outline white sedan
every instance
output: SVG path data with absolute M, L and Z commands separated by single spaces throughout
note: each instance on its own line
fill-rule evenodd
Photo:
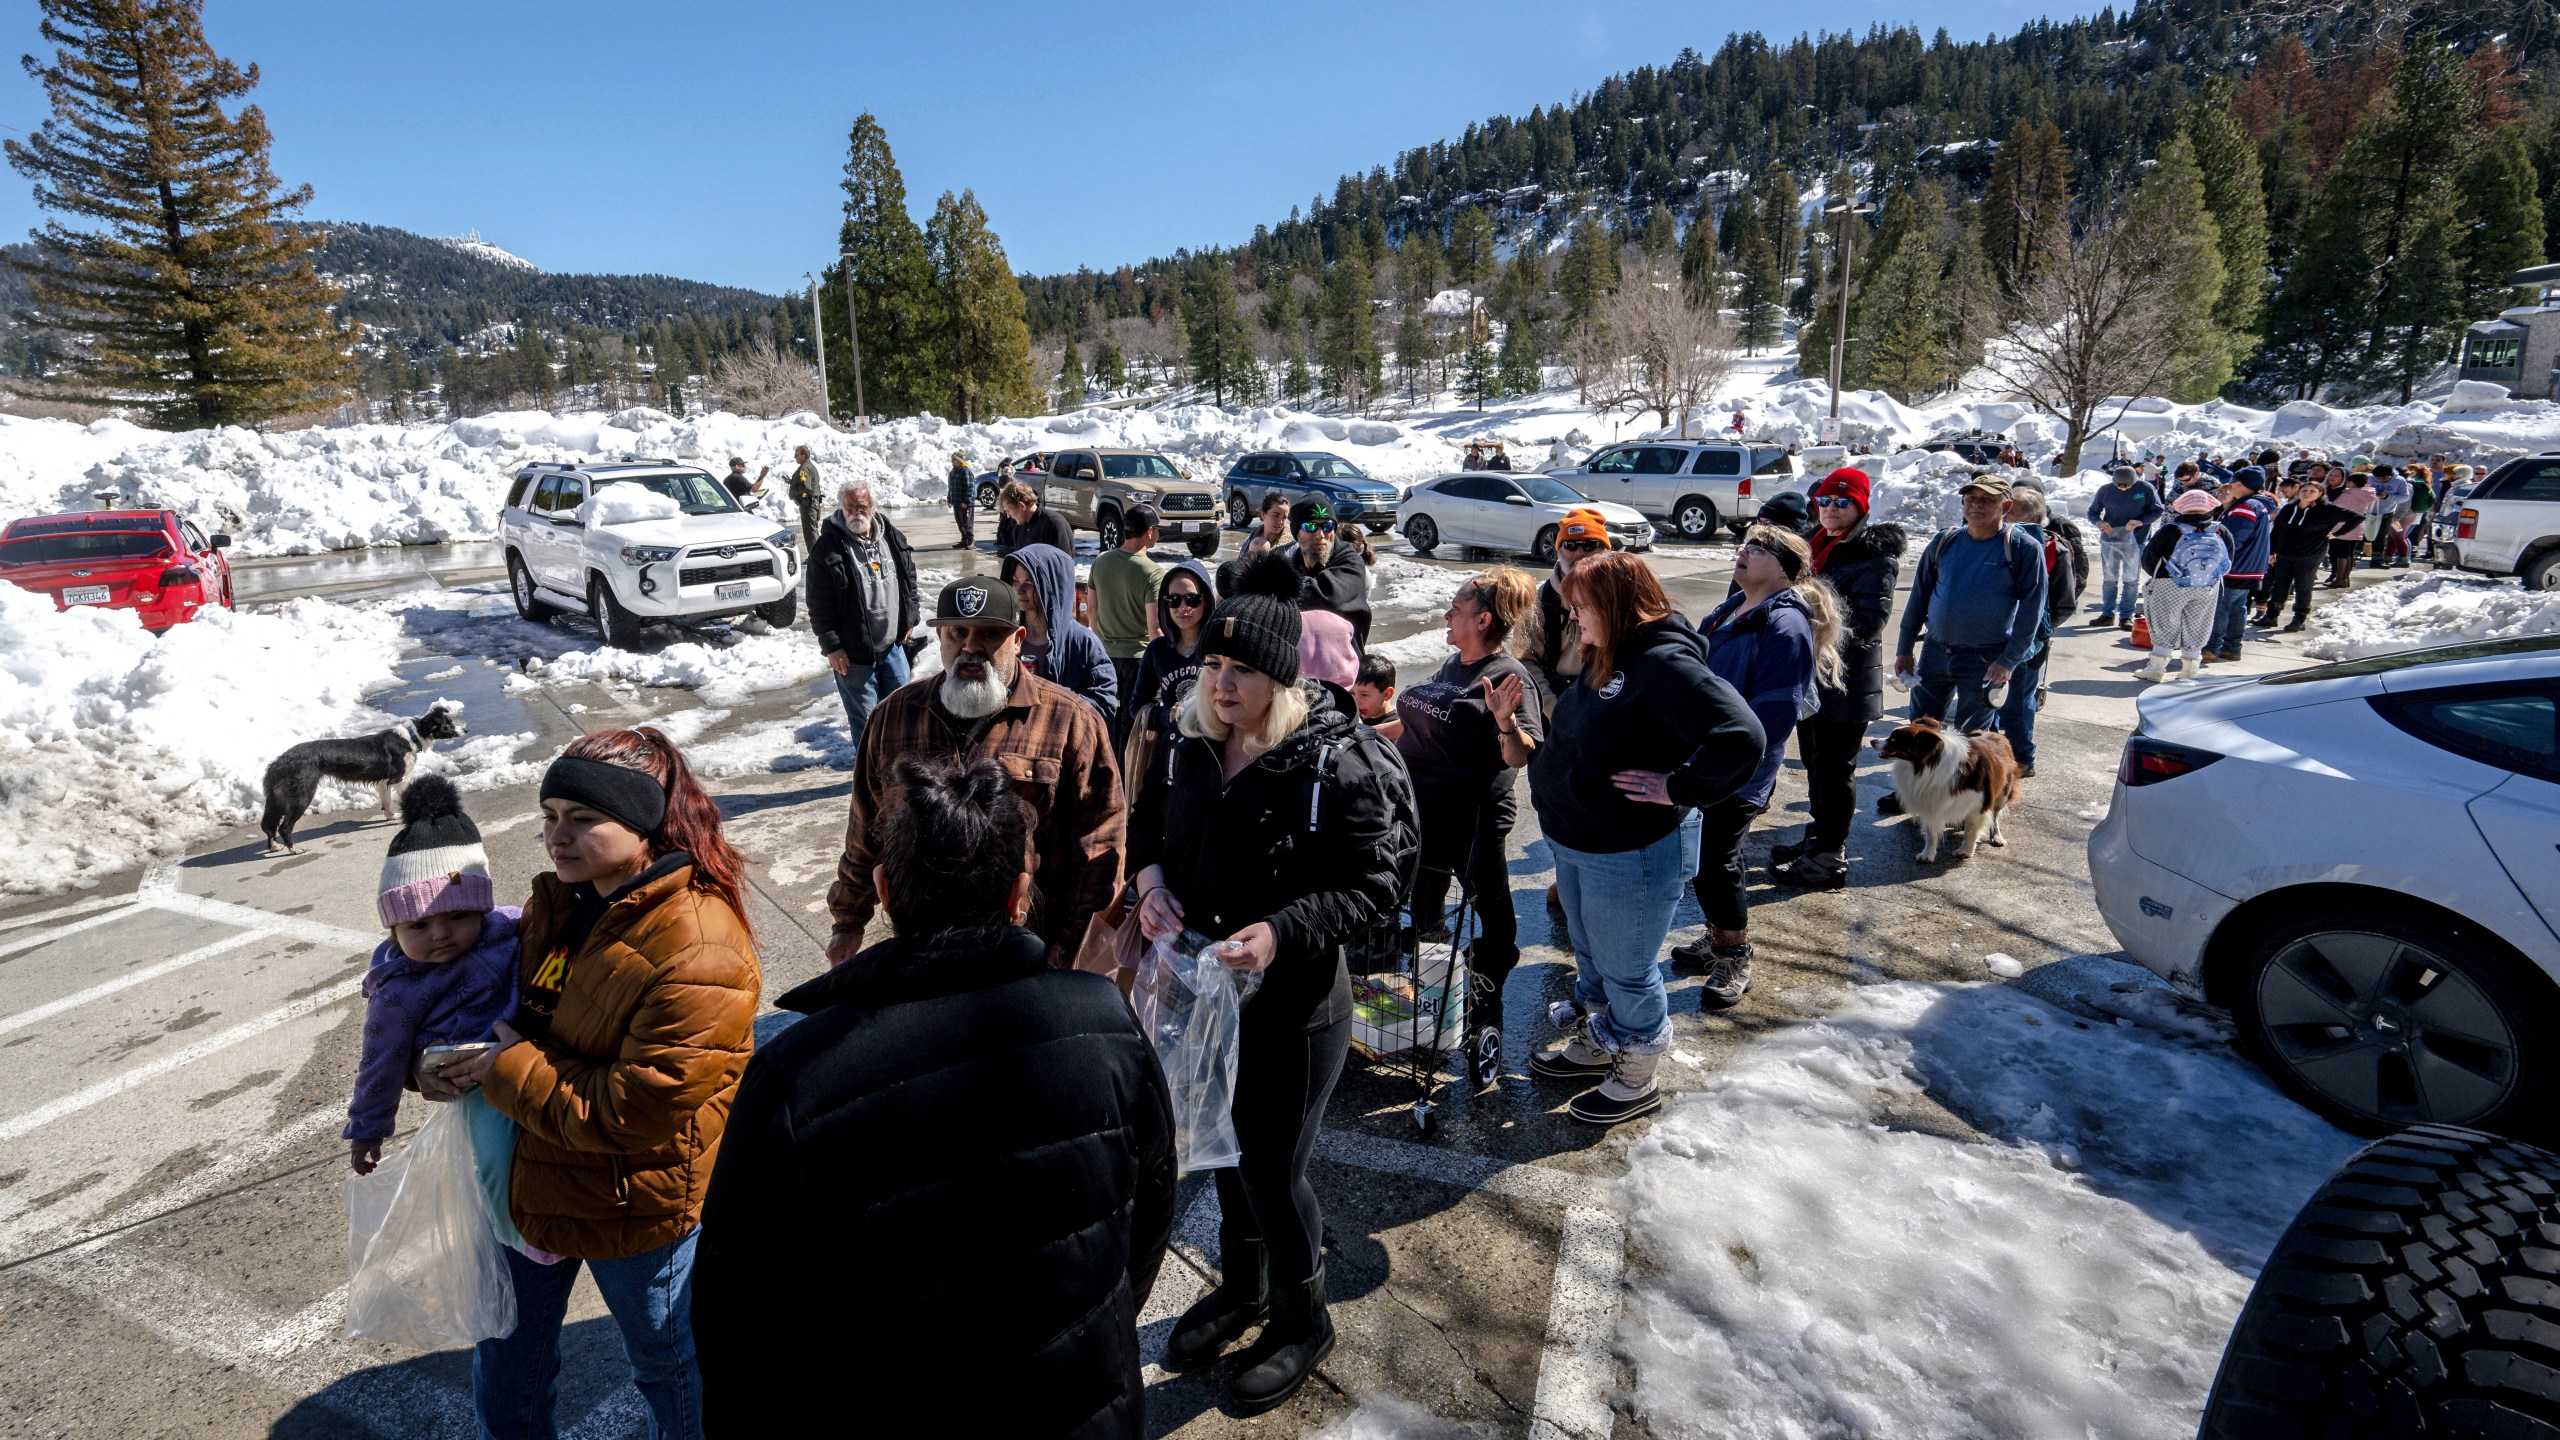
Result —
M 2286 1091 L 2344 1128 L 2370 1135 L 2429 1121 L 2531 1134 L 2550 1128 L 2550 1103 L 2560 1096 L 2560 767 L 2560 636 L 2537 636 L 2405 652 L 2247 680 L 2146 691 L 2120 766 L 2110 811 L 2088 840 L 2097 904 L 2114 935 L 2133 959 L 2233 1014 L 2244 1046 Z
M 1560 481 L 1532 472 L 1470 471 L 1441 477 L 1412 486 L 1402 502 L 1400 530 L 1417 553 L 1427 554 L 1443 543 L 1528 555 L 1539 561 L 1552 561 L 1557 530 L 1568 511 L 1585 507 L 1600 512 L 1617 549 L 1650 550 L 1655 531 L 1639 512 L 1623 504 L 1594 501 Z

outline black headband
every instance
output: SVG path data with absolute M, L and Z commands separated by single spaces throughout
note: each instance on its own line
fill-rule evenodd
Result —
M 1755 540 L 1746 543 L 1752 543 L 1778 563 L 1790 582 L 1802 579 L 1803 561 L 1791 550 L 1778 543 L 1760 543 Z
M 655 836 L 665 818 L 667 799 L 664 787 L 649 774 L 588 757 L 563 755 L 552 761 L 543 778 L 538 798 L 568 800 L 606 815 L 645 837 Z

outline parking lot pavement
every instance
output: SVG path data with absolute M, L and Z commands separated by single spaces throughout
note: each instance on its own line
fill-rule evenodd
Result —
M 342 812 L 306 829 L 307 855 L 264 859 L 247 831 L 87 893 L 0 908 L 0 1435 L 469 1435 L 467 1357 L 411 1355 L 341 1338 L 345 1257 L 343 1107 L 355 1065 L 362 970 L 374 940 L 373 887 L 389 826 Z M 1527 1056 L 1550 1039 L 1542 1007 L 1568 987 L 1571 960 L 1541 898 L 1551 871 L 1525 802 L 1510 869 L 1526 958 L 1506 998 L 1506 1074 L 1481 1095 L 1442 1085 L 1427 1135 L 1415 1123 L 1413 1086 L 1384 1069 L 1354 1065 L 1338 1092 L 1314 1169 L 1333 1235 L 1328 1267 L 1342 1343 L 1292 1406 L 1248 1422 L 1218 1412 L 1213 1378 L 1150 1375 L 1152 1429 L 1185 1437 L 1294 1435 L 1388 1395 L 1490 1434 L 1584 1437 L 1642 1433 L 1610 1407 L 1621 1381 L 1610 1347 L 1626 1264 L 1617 1180 L 1634 1126 L 1598 1133 L 1563 1116 L 1568 1091 L 1528 1080 Z M 2059 641 L 2039 767 L 2002 849 L 1940 868 L 1919 867 L 1907 822 L 1876 823 L 1881 767 L 1864 769 L 1849 888 L 1808 894 L 1754 884 L 1759 984 L 1736 1010 L 1702 1014 L 1693 976 L 1675 982 L 1672 1088 L 1695 1088 L 1752 1036 L 1819 1011 L 1845 987 L 1889 978 L 1986 980 L 1992 951 L 2026 963 L 2113 947 L 2089 902 L 2083 842 L 2106 801 L 2141 658 L 2114 635 L 2074 626 Z M 817 971 L 843 817 L 843 775 L 825 768 L 718 782 L 733 839 L 755 863 L 752 909 L 769 998 Z M 642 1434 L 645 1425 L 600 1301 L 582 1280 L 567 1334 L 561 1426 L 580 1438 Z M 1215 1203 L 1197 1181 L 1185 1187 L 1181 1236 L 1144 1317 L 1150 1350 L 1214 1270 Z M 504 896 L 542 867 L 529 786 L 471 796 Z M 1654 558 L 1676 602 L 1697 615 L 1723 594 L 1729 546 L 1664 546 Z M 1803 821 L 1801 775 L 1791 766 L 1748 851 L 1758 883 L 1769 843 Z M 596 708 L 552 723 L 610 725 L 686 699 L 600 695 Z M 1436 629 L 1437 604 L 1421 604 L 1381 625 L 1382 642 Z M 947 517 L 901 514 L 922 552 L 950 543 Z M 2243 674 L 2295 664 L 2289 647 L 2253 646 Z M 1684 906 L 1677 940 L 1698 933 L 1695 907 Z M 1962 1134 L 1953 1115 L 1911 1119 Z M 400 566 L 378 566 L 396 584 L 420 583 Z

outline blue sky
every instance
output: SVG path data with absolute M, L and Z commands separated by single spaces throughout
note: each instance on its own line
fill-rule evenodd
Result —
M 551 271 L 660 272 L 778 291 L 833 251 L 845 134 L 866 108 L 885 124 L 920 221 L 943 189 L 974 187 L 1019 271 L 1098 268 L 1190 247 L 1236 242 L 1354 172 L 1490 116 L 1566 99 L 1615 72 L 1672 58 L 1684 44 L 1708 54 L 1736 28 L 1782 34 L 1900 22 L 1979 39 L 2049 11 L 2013 0 L 1966 4 L 1806 0 L 1780 8 L 1638 0 L 1570 6 L 1522 1 L 1230 5 L 1143 0 L 1118 5 L 923 3 L 546 3 L 206 0 L 206 29 L 219 51 L 260 67 L 278 174 L 316 190 L 311 217 L 371 221 L 435 235 L 473 231 Z M 0 76 L 0 124 L 24 132 L 44 116 L 41 90 L 12 64 Z M 39 220 L 24 178 L 0 172 L 0 236 L 19 236 Z M 39 48 L 36 5 L 8 0 L 0 56 Z

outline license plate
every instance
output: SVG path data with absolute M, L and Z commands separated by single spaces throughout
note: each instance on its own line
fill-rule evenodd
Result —
M 716 598 L 721 600 L 744 599 L 750 594 L 750 587 L 747 583 L 740 582 L 717 585 L 715 592 Z
M 65 604 L 104 604 L 110 601 L 110 587 L 102 585 L 66 587 L 61 593 Z

